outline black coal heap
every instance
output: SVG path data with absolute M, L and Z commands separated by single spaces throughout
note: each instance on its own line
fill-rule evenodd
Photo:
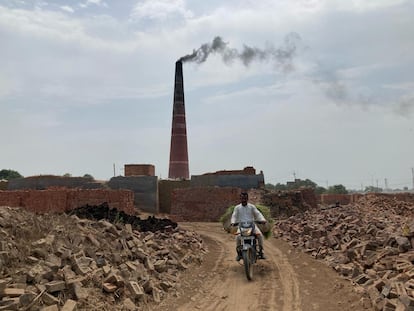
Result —
M 156 218 L 155 216 L 151 216 L 146 219 L 141 219 L 140 217 L 127 214 L 114 208 L 110 208 L 108 204 L 105 202 L 99 205 L 86 205 L 72 210 L 67 212 L 68 215 L 75 215 L 80 218 L 85 219 L 94 220 L 98 220 L 98 221 L 103 219 L 115 224 L 117 223 L 130 224 L 136 230 L 143 232 L 149 231 L 153 232 L 160 231 L 168 231 L 177 227 L 177 223 L 165 218 L 163 219 Z

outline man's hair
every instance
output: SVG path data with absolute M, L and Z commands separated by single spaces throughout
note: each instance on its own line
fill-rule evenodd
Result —
M 248 196 L 248 193 L 245 191 L 243 191 L 239 194 L 242 196 Z

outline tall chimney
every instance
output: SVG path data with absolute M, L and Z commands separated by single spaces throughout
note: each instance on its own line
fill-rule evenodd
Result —
M 175 78 L 174 96 L 173 109 L 172 127 L 171 136 L 170 154 L 169 169 L 169 173 L 168 177 L 172 179 L 189 179 L 189 172 L 188 155 L 187 142 L 186 123 L 185 112 L 184 95 L 182 61 L 176 61 Z

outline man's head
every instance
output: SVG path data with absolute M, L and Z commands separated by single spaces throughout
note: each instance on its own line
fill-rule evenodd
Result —
M 246 192 L 241 192 L 240 196 L 240 200 L 242 205 L 245 206 L 247 205 L 248 197 L 248 193 Z

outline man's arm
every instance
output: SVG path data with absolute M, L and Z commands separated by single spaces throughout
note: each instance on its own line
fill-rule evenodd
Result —
M 238 222 L 238 206 L 237 206 L 233 209 L 233 213 L 232 214 L 230 223 L 233 224 L 237 222 Z
M 258 210 L 256 206 L 252 204 L 253 212 L 254 216 L 256 221 L 262 222 L 266 222 L 266 220 L 262 213 Z

